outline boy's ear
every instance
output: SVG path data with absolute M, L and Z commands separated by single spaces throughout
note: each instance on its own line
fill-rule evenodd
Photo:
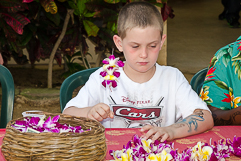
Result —
M 161 42 L 161 47 L 162 47 L 166 39 L 166 34 L 163 34 Z
M 120 52 L 123 52 L 122 41 L 122 40 L 118 35 L 114 35 L 113 38 L 113 40 L 116 46 Z

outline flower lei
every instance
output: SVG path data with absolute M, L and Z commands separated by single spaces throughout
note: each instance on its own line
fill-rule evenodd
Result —
M 124 65 L 124 63 L 123 62 L 118 59 L 120 58 L 115 58 L 115 56 L 114 55 L 110 55 L 109 58 L 105 58 L 102 62 L 104 64 L 103 66 L 103 70 L 105 71 L 100 72 L 100 74 L 103 78 L 104 76 L 104 81 L 102 83 L 103 86 L 106 87 L 106 85 L 110 87 L 112 86 L 114 89 L 117 85 L 117 79 L 120 75 L 120 72 L 116 71 L 120 68 L 118 67 L 123 67 Z
M 162 143 L 157 140 L 153 142 L 149 139 L 147 140 L 139 138 L 137 135 L 134 135 L 133 140 L 128 142 L 124 149 L 120 150 L 115 150 L 117 151 L 111 150 L 109 151 L 110 155 L 114 158 L 114 161 L 168 161 L 172 160 L 177 161 L 223 161 L 232 154 L 236 156 L 241 157 L 241 137 L 234 136 L 233 142 L 229 139 L 224 140 L 224 139 L 219 140 L 218 142 L 214 142 L 214 145 L 209 145 L 206 143 L 199 142 L 193 147 L 185 149 L 183 152 L 179 153 L 177 149 L 174 149 L 174 143 L 167 144 L 166 141 Z

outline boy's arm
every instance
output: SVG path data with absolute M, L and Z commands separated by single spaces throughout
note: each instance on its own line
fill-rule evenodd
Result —
M 63 115 L 64 114 L 80 117 L 87 117 L 87 114 L 91 107 L 79 108 L 72 106 L 67 108 L 63 111 Z
M 172 127 L 175 132 L 174 133 L 174 139 L 180 138 L 188 136 L 193 135 L 204 132 L 207 130 L 211 129 L 214 125 L 212 116 L 209 110 L 196 109 L 193 114 L 185 118 L 180 122 L 174 124 L 170 126 L 171 129 Z
M 148 125 L 144 127 L 143 127 L 141 131 L 148 131 L 144 135 L 144 139 L 152 138 L 152 140 L 160 139 L 162 142 L 166 140 L 170 141 L 175 139 L 193 135 L 200 133 L 201 133 L 212 128 L 214 124 L 213 121 L 211 113 L 208 110 L 196 109 L 193 114 L 185 118 L 181 121 L 166 127 L 155 127 Z
M 209 105 L 208 108 L 209 106 L 209 108 L 212 112 L 212 114 L 215 126 L 226 125 L 241 125 L 241 106 L 238 107 L 230 110 L 223 110 Z
M 100 103 L 93 106 L 81 108 L 78 108 L 73 106 L 69 107 L 63 111 L 63 114 L 66 114 L 79 117 L 84 117 L 92 119 L 100 122 L 107 118 L 114 118 L 114 114 L 113 111 L 111 111 L 109 106 L 103 103 Z

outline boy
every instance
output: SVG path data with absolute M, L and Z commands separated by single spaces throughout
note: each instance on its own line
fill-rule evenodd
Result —
M 113 40 L 119 51 L 123 52 L 126 60 L 123 68 L 119 68 L 120 74 L 117 87 L 112 88 L 110 92 L 108 87 L 104 87 L 100 84 L 103 80 L 99 74 L 103 69 L 101 68 L 91 75 L 88 81 L 85 85 L 79 92 L 77 96 L 68 102 L 63 112 L 65 114 L 87 117 L 101 122 L 106 127 L 116 128 L 131 127 L 141 127 L 144 139 L 150 138 L 154 140 L 158 139 L 162 141 L 175 139 L 203 132 L 213 127 L 213 121 L 210 111 L 206 105 L 191 88 L 188 82 L 178 69 L 170 67 L 161 66 L 156 63 L 159 52 L 167 36 L 162 34 L 163 30 L 163 23 L 160 13 L 156 7 L 146 2 L 132 2 L 123 7 L 119 13 L 118 22 L 118 35 L 113 35 Z

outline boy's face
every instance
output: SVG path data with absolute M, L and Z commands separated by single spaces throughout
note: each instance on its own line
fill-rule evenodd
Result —
M 137 27 L 126 31 L 126 37 L 123 39 L 116 35 L 113 38 L 116 45 L 119 50 L 119 51 L 123 51 L 126 60 L 124 68 L 125 68 L 125 72 L 128 72 L 129 74 L 133 74 L 133 72 L 144 73 L 149 72 L 153 72 L 153 69 L 155 69 L 155 64 L 162 46 L 165 40 L 166 36 L 161 37 L 159 29 L 152 27 L 150 27 L 142 28 Z

